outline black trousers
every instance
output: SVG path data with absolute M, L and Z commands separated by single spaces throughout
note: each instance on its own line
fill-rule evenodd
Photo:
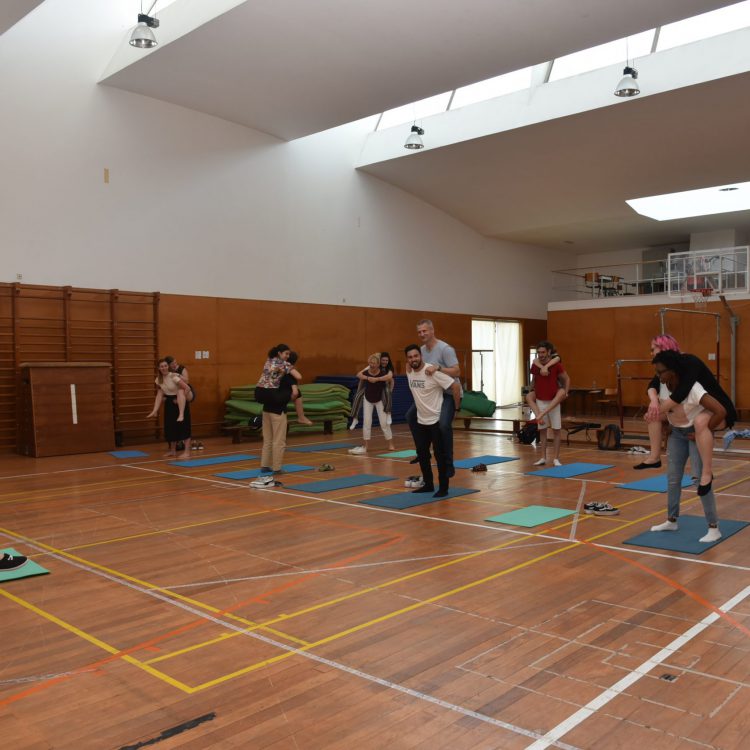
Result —
M 448 490 L 449 483 L 442 431 L 439 422 L 432 425 L 423 425 L 418 423 L 411 425 L 420 467 L 425 486 L 434 488 L 434 479 L 430 457 L 430 448 L 431 446 L 438 468 L 439 490 Z
M 441 433 L 443 448 L 447 467 L 450 473 L 454 472 L 453 453 L 453 434 L 452 425 L 456 410 L 454 399 L 451 394 L 444 395 L 439 422 Z M 407 411 L 405 417 L 414 436 L 416 424 L 418 424 L 416 407 L 413 403 Z

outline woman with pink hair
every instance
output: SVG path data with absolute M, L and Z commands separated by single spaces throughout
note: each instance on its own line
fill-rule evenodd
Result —
M 649 456 L 633 468 L 640 469 L 661 468 L 661 446 L 662 424 L 668 414 L 683 402 L 696 382 L 702 386 L 708 394 L 717 399 L 726 410 L 726 426 L 731 427 L 736 420 L 736 412 L 734 406 L 721 388 L 714 375 L 701 359 L 691 354 L 682 353 L 678 343 L 674 337 L 668 334 L 661 334 L 651 339 L 651 352 L 653 357 L 663 351 L 673 351 L 679 354 L 682 368 L 682 375 L 679 385 L 669 398 L 660 401 L 659 397 L 661 385 L 657 376 L 652 379 L 647 390 L 650 401 L 645 417 L 648 427 L 650 450 Z M 702 463 L 702 469 L 697 493 L 702 496 L 711 490 L 712 476 L 713 432 L 708 426 L 708 417 L 704 413 L 695 419 L 695 440 Z

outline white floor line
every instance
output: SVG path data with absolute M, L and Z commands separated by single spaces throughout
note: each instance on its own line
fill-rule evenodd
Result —
M 443 523 L 480 529 L 490 532 L 544 539 L 569 544 L 570 538 L 546 534 L 542 536 L 536 533 L 474 522 L 431 516 L 425 516 L 400 510 L 335 500 L 318 496 L 311 496 L 276 488 L 267 490 L 254 489 L 253 492 L 271 492 L 278 494 L 347 507 L 364 511 L 388 513 L 405 516 L 413 520 Z M 609 545 L 598 542 L 592 542 L 593 545 L 636 556 L 642 555 L 686 562 L 694 564 L 743 571 L 750 571 L 750 566 L 745 566 L 691 558 L 654 552 L 639 548 L 629 548 L 616 545 Z M 237 489 L 248 489 L 247 485 L 240 485 L 231 482 L 171 472 L 165 472 L 154 469 L 142 468 L 136 464 L 129 467 L 146 471 L 167 474 L 184 478 L 216 484 Z M 571 540 L 575 543 L 585 544 L 578 540 Z
M 557 743 L 560 739 L 596 713 L 601 708 L 624 692 L 629 687 L 646 675 L 719 619 L 720 615 L 712 612 L 690 628 L 683 635 L 676 637 L 673 641 L 612 686 L 590 701 L 578 711 L 549 731 L 540 739 L 528 746 L 526 750 L 541 750 Z M 724 612 L 730 611 L 750 595 L 749 585 L 718 608 Z
M 47 553 L 60 561 L 157 599 L 246 637 L 252 638 L 276 648 L 324 665 L 367 681 L 410 696 L 418 700 L 430 703 L 440 707 L 531 739 L 542 740 L 543 735 L 478 712 L 377 676 L 342 663 L 278 641 L 257 632 L 248 632 L 246 626 L 224 621 L 220 617 L 212 615 L 186 603 L 175 600 L 163 594 L 88 566 L 55 553 Z M 9 534 L 1 534 L 19 544 L 23 543 L 41 551 L 45 550 Z M 582 750 L 574 746 L 559 742 L 552 743 L 563 750 Z

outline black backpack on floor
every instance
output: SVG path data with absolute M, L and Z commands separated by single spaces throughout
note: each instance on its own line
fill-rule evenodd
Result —
M 619 426 L 610 424 L 605 426 L 603 429 L 597 431 L 598 448 L 601 450 L 618 450 L 621 446 L 621 431 Z
M 539 432 L 537 422 L 529 422 L 519 429 L 517 433 L 517 437 L 522 444 L 529 445 L 533 444 L 537 440 Z

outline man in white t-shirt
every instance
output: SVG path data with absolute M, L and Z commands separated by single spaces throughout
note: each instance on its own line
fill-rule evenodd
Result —
M 718 400 L 706 392 L 702 385 L 696 381 L 685 399 L 666 414 L 672 429 L 668 441 L 668 464 L 667 521 L 651 527 L 651 531 L 677 531 L 684 469 L 689 455 L 694 472 L 699 476 L 702 470 L 701 461 L 695 442 L 694 422 L 700 414 L 708 411 L 711 415 L 707 426 L 712 430 L 716 428 L 726 419 L 726 409 Z M 661 351 L 652 360 L 660 381 L 659 401 L 664 403 L 679 385 L 682 362 L 678 353 L 671 351 Z M 709 531 L 697 541 L 704 543 L 716 542 L 722 537 L 719 529 L 715 495 L 710 481 L 704 488 L 702 484 L 699 491 Z
M 434 497 L 444 497 L 448 495 L 449 478 L 444 437 L 440 424 L 440 419 L 444 398 L 452 397 L 455 409 L 460 405 L 461 396 L 460 385 L 452 377 L 432 368 L 428 368 L 422 357 L 419 346 L 413 344 L 405 348 L 408 382 L 415 402 L 416 420 L 412 430 L 423 479 L 425 485 L 413 492 L 434 492 Z M 435 492 L 433 475 L 430 458 L 430 445 L 433 451 L 438 468 L 439 489 Z M 447 390 L 451 396 L 445 395 Z

